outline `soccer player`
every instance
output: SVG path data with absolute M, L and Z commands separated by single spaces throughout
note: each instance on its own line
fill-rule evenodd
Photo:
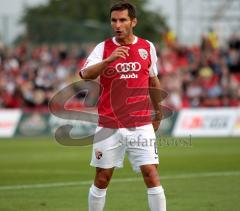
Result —
M 156 147 L 156 137 L 154 132 L 159 126 L 162 115 L 157 94 L 153 89 L 149 89 L 149 87 L 160 88 L 160 84 L 157 75 L 157 68 L 156 64 L 157 60 L 156 51 L 152 43 L 134 35 L 133 30 L 137 23 L 135 7 L 131 4 L 126 2 L 118 2 L 110 9 L 111 25 L 115 36 L 98 44 L 89 56 L 84 66 L 79 73 L 82 79 L 87 80 L 93 80 L 100 76 L 101 95 L 98 102 L 99 124 L 94 138 L 91 165 L 97 168 L 94 183 L 90 188 L 88 201 L 89 207 L 89 211 L 102 211 L 104 208 L 106 192 L 113 173 L 114 169 L 122 167 L 125 153 L 127 153 L 129 159 L 135 171 L 141 171 L 147 188 L 149 206 L 151 211 L 166 211 L 166 201 L 163 187 L 161 186 L 157 168 L 159 162 Z M 153 123 L 149 114 L 150 108 L 154 108 L 155 117 Z M 152 107 L 150 106 L 149 95 L 151 100 Z

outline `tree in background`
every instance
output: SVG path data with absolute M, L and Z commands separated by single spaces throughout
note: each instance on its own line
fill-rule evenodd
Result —
M 46 42 L 50 43 L 63 42 L 90 42 L 92 41 L 97 42 L 111 36 L 111 30 L 109 22 L 110 20 L 109 13 L 110 5 L 117 1 L 107 0 L 102 1 L 98 0 L 49 0 L 48 4 L 36 7 L 26 8 L 22 21 L 26 26 L 26 36 L 31 42 L 38 43 Z M 160 13 L 147 10 L 146 7 L 148 0 L 132 0 L 131 2 L 137 6 L 138 18 L 140 21 L 136 28 L 136 34 L 150 40 L 156 41 L 160 41 L 160 31 L 164 31 L 168 28 L 164 17 Z

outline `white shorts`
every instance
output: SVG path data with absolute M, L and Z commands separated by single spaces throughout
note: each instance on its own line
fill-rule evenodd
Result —
M 123 167 L 125 152 L 127 153 L 129 160 L 132 165 L 134 171 L 140 172 L 140 166 L 150 164 L 158 164 L 159 162 L 157 150 L 156 137 L 153 128 L 151 124 L 133 128 L 116 128 L 118 129 L 109 128 L 97 127 L 95 135 L 94 140 L 92 155 L 92 159 L 90 165 L 96 167 L 105 168 L 105 169 L 114 167 L 119 168 Z

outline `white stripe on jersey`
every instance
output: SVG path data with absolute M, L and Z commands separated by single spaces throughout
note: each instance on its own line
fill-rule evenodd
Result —
M 157 60 L 158 60 L 155 47 L 154 47 L 153 43 L 147 40 L 146 40 L 150 45 L 151 62 L 151 65 L 149 71 L 149 76 L 152 77 L 156 76 L 158 75 Z

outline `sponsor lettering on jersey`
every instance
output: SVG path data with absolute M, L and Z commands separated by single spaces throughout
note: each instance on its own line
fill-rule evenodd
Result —
M 138 78 L 138 75 L 134 73 L 130 74 L 126 74 L 128 75 L 122 74 L 120 78 L 120 79 L 124 79 L 133 78 Z
M 116 67 L 117 72 L 122 73 L 132 72 L 136 72 L 140 71 L 141 67 L 141 64 L 138 62 L 130 62 L 128 63 L 120 63 L 116 64 L 115 69 Z
M 133 72 L 137 72 L 140 71 L 141 67 L 141 64 L 138 62 L 130 62 L 128 63 L 120 63 L 116 64 L 115 68 L 119 74 L 120 72 L 121 74 L 120 80 L 121 79 L 123 79 L 134 78 L 134 79 L 138 78 L 138 74 L 137 74 Z M 130 74 L 127 74 L 128 73 Z

